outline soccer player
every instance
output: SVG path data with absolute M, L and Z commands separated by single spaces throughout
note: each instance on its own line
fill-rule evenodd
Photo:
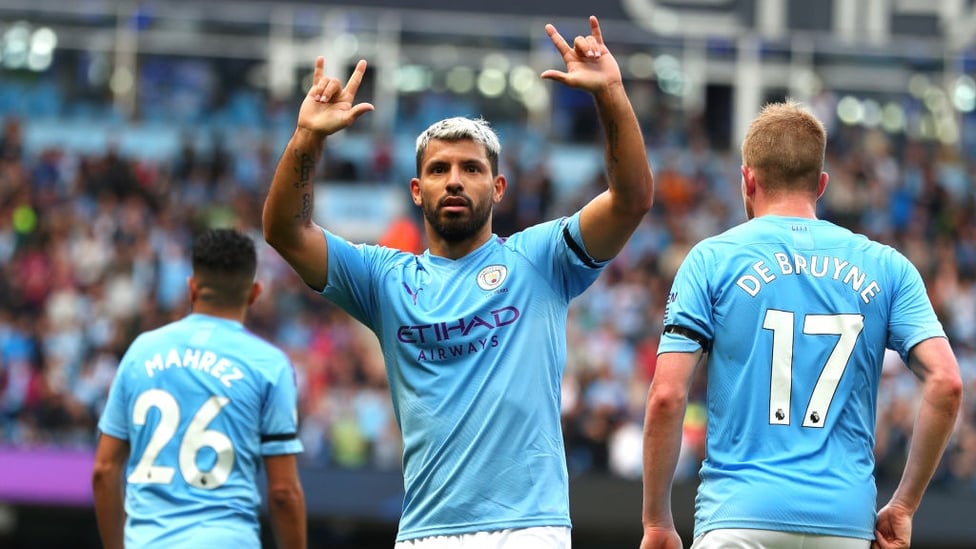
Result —
M 423 211 L 428 250 L 417 255 L 375 245 L 353 244 L 312 222 L 313 172 L 327 137 L 349 126 L 373 105 L 353 102 L 367 63 L 359 61 L 346 85 L 323 75 L 323 59 L 316 60 L 312 85 L 301 106 L 296 129 L 281 158 L 266 201 L 263 216 L 265 237 L 307 284 L 376 332 L 383 351 L 395 412 L 402 433 L 405 497 L 397 537 L 397 548 L 461 546 L 559 548 L 570 547 L 568 479 L 560 421 L 560 387 L 566 352 L 566 319 L 569 302 L 592 283 L 606 263 L 619 252 L 652 204 L 653 182 L 640 129 L 622 83 L 618 65 L 605 44 L 596 17 L 589 18 L 591 34 L 567 43 L 551 24 L 545 29 L 566 64 L 566 71 L 546 70 L 541 76 L 591 93 L 605 131 L 609 188 L 572 216 L 545 222 L 503 239 L 492 233 L 492 206 L 502 200 L 508 181 L 498 170 L 500 143 L 494 131 L 481 119 L 451 118 L 434 123 L 416 139 L 416 177 L 410 180 L 411 199 Z
M 707 549 L 720 547 L 837 549 L 909 547 L 913 516 L 946 446 L 960 405 L 961 383 L 958 365 L 916 268 L 899 252 L 816 217 L 816 202 L 826 188 L 828 176 L 823 170 L 826 136 L 824 126 L 798 103 L 791 101 L 767 105 L 751 124 L 742 144 L 741 190 L 748 222 L 696 244 L 681 265 L 668 298 L 656 371 L 648 393 L 644 431 L 643 549 L 681 547 L 670 510 L 670 494 L 689 389 L 698 364 L 704 361 L 707 375 L 707 441 L 697 497 L 693 548 Z M 878 388 L 886 346 L 898 352 L 921 382 L 921 395 L 911 446 L 901 481 L 887 505 L 877 513 L 873 450 Z
M 121 359 L 99 426 L 101 433 L 96 452 L 93 475 L 96 517 L 102 542 L 107 549 L 147 547 L 260 548 L 258 471 L 265 468 L 271 525 L 279 548 L 303 549 L 306 545 L 305 505 L 295 458 L 303 449 L 297 437 L 297 395 L 292 365 L 281 351 L 247 331 L 243 325 L 247 308 L 258 296 L 262 287 L 255 282 L 256 256 L 253 239 L 229 228 L 202 232 L 194 241 L 189 292 L 192 312 L 184 318 L 138 336 Z

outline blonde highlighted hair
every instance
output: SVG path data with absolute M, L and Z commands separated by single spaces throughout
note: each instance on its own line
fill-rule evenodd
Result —
M 416 141 L 416 170 L 419 178 L 424 156 L 430 141 L 435 140 L 453 141 L 470 140 L 484 146 L 493 176 L 498 174 L 499 158 L 501 147 L 499 139 L 487 121 L 481 118 L 452 117 L 435 122 L 419 135 Z

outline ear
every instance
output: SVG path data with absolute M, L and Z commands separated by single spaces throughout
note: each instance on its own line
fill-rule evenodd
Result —
M 817 196 L 818 200 L 823 194 L 828 184 L 829 176 L 826 172 L 821 172 L 818 184 Z
M 497 204 L 501 201 L 507 188 L 507 180 L 505 176 L 500 174 L 495 177 L 494 184 L 494 197 L 493 201 Z
M 741 169 L 743 192 L 745 195 L 751 197 L 755 195 L 757 184 L 755 174 L 751 168 L 742 164 Z
M 256 300 L 262 292 L 263 288 L 259 282 L 254 282 L 247 302 L 248 306 L 253 305 Z
M 410 190 L 413 202 L 417 206 L 421 206 L 422 200 L 420 185 L 420 180 L 417 178 L 412 178 L 410 182 Z
M 187 285 L 189 294 L 189 298 L 191 306 L 195 303 L 199 294 L 199 291 L 197 283 L 193 276 L 187 277 Z

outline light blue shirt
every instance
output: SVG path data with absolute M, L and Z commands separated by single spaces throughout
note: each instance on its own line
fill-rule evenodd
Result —
M 504 239 L 495 236 L 458 261 L 426 254 L 414 255 L 372 245 L 354 245 L 326 231 L 329 251 L 329 282 L 323 294 L 377 333 L 384 355 L 396 418 L 403 434 L 405 499 L 397 540 L 534 526 L 570 526 L 566 462 L 560 419 L 560 390 L 566 351 L 566 319 L 570 300 L 591 285 L 605 264 L 592 261 L 582 248 L 578 215 L 541 224 Z
M 900 252 L 825 221 L 764 215 L 695 245 L 678 271 L 668 301 L 659 352 L 691 352 L 710 346 L 707 365 L 707 449 L 697 498 L 695 536 L 717 528 L 753 528 L 872 539 L 877 507 L 873 452 L 877 396 L 885 347 L 893 349 L 905 359 L 913 346 L 927 338 L 945 337 L 916 268 Z
M 130 456 L 126 468 L 125 547 L 215 547 L 260 548 L 258 507 L 260 502 L 257 480 L 263 456 L 301 453 L 302 446 L 297 436 L 297 398 L 294 370 L 282 351 L 247 331 L 239 322 L 193 313 L 187 317 L 139 336 L 123 356 L 98 427 L 103 433 L 130 442 Z

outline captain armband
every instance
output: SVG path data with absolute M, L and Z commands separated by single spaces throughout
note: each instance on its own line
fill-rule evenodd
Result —
M 711 341 L 700 333 L 684 327 L 671 324 L 673 325 L 667 325 L 664 329 L 664 334 L 675 334 L 691 340 L 699 344 L 704 352 L 707 353 L 711 350 Z

